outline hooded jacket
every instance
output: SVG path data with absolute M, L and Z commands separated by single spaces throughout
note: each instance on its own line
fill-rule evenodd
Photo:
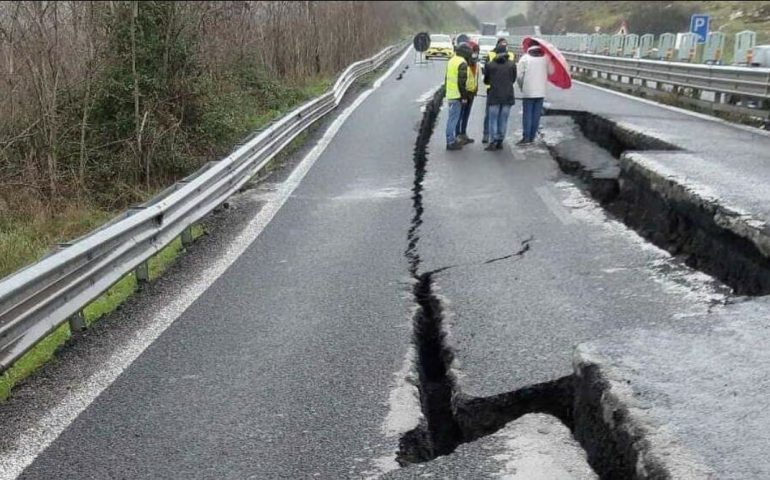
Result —
M 531 46 L 523 57 L 518 61 L 518 84 L 521 90 L 521 98 L 544 98 L 546 94 L 546 88 L 548 76 L 553 72 L 554 67 L 550 60 L 544 53 L 543 49 L 538 46 Z
M 514 90 L 514 83 L 517 77 L 517 68 L 515 63 L 509 60 L 509 55 L 496 55 L 493 60 L 487 63 L 484 70 L 484 83 L 489 86 L 487 94 L 487 105 L 512 105 L 515 103 Z

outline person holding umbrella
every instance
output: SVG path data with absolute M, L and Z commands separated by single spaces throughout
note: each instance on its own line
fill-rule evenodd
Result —
M 554 47 L 545 41 L 527 36 L 522 43 L 525 53 L 518 63 L 518 83 L 521 93 L 523 109 L 522 126 L 522 138 L 516 145 L 523 145 L 533 143 L 538 131 L 548 81 L 560 88 L 571 88 L 571 78 L 569 74 L 569 68 L 562 54 Z

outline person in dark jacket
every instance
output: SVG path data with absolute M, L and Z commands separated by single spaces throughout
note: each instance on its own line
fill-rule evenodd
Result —
M 515 104 L 514 90 L 517 74 L 516 65 L 506 53 L 507 46 L 499 46 L 495 50 L 501 49 L 494 58 L 486 64 L 484 75 L 484 83 L 490 87 L 487 93 L 487 105 L 489 109 L 489 126 L 490 134 L 489 143 L 485 150 L 490 151 L 502 149 L 502 145 L 507 131 L 507 124 L 511 108 Z

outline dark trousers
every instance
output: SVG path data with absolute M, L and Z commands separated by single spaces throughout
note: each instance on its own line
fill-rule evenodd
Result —
M 467 131 L 467 127 L 473 103 L 475 96 L 470 96 L 467 103 L 463 104 L 461 108 L 460 119 L 457 126 L 456 135 L 466 135 Z
M 543 98 L 525 98 L 523 101 L 523 140 L 527 142 L 533 142 L 536 136 L 539 128 L 540 119 L 543 107 Z

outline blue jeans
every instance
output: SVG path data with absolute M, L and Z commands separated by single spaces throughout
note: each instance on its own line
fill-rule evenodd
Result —
M 467 103 L 461 106 L 461 116 L 456 131 L 457 135 L 463 134 L 464 136 L 467 132 L 467 127 L 472 106 L 473 105 L 474 97 L 470 96 Z
M 525 98 L 523 101 L 523 140 L 526 142 L 530 142 L 534 141 L 539 128 L 540 119 L 543 107 L 543 98 Z
M 499 142 L 503 141 L 507 132 L 507 126 L 509 115 L 510 115 L 511 105 L 489 105 L 489 131 L 490 135 L 489 140 Z
M 489 105 L 485 104 L 484 124 L 483 127 L 483 138 L 485 139 L 489 139 Z
M 448 100 L 448 115 L 446 129 L 446 138 L 447 144 L 453 144 L 456 140 L 456 134 L 461 115 L 461 103 L 459 99 L 454 100 Z

